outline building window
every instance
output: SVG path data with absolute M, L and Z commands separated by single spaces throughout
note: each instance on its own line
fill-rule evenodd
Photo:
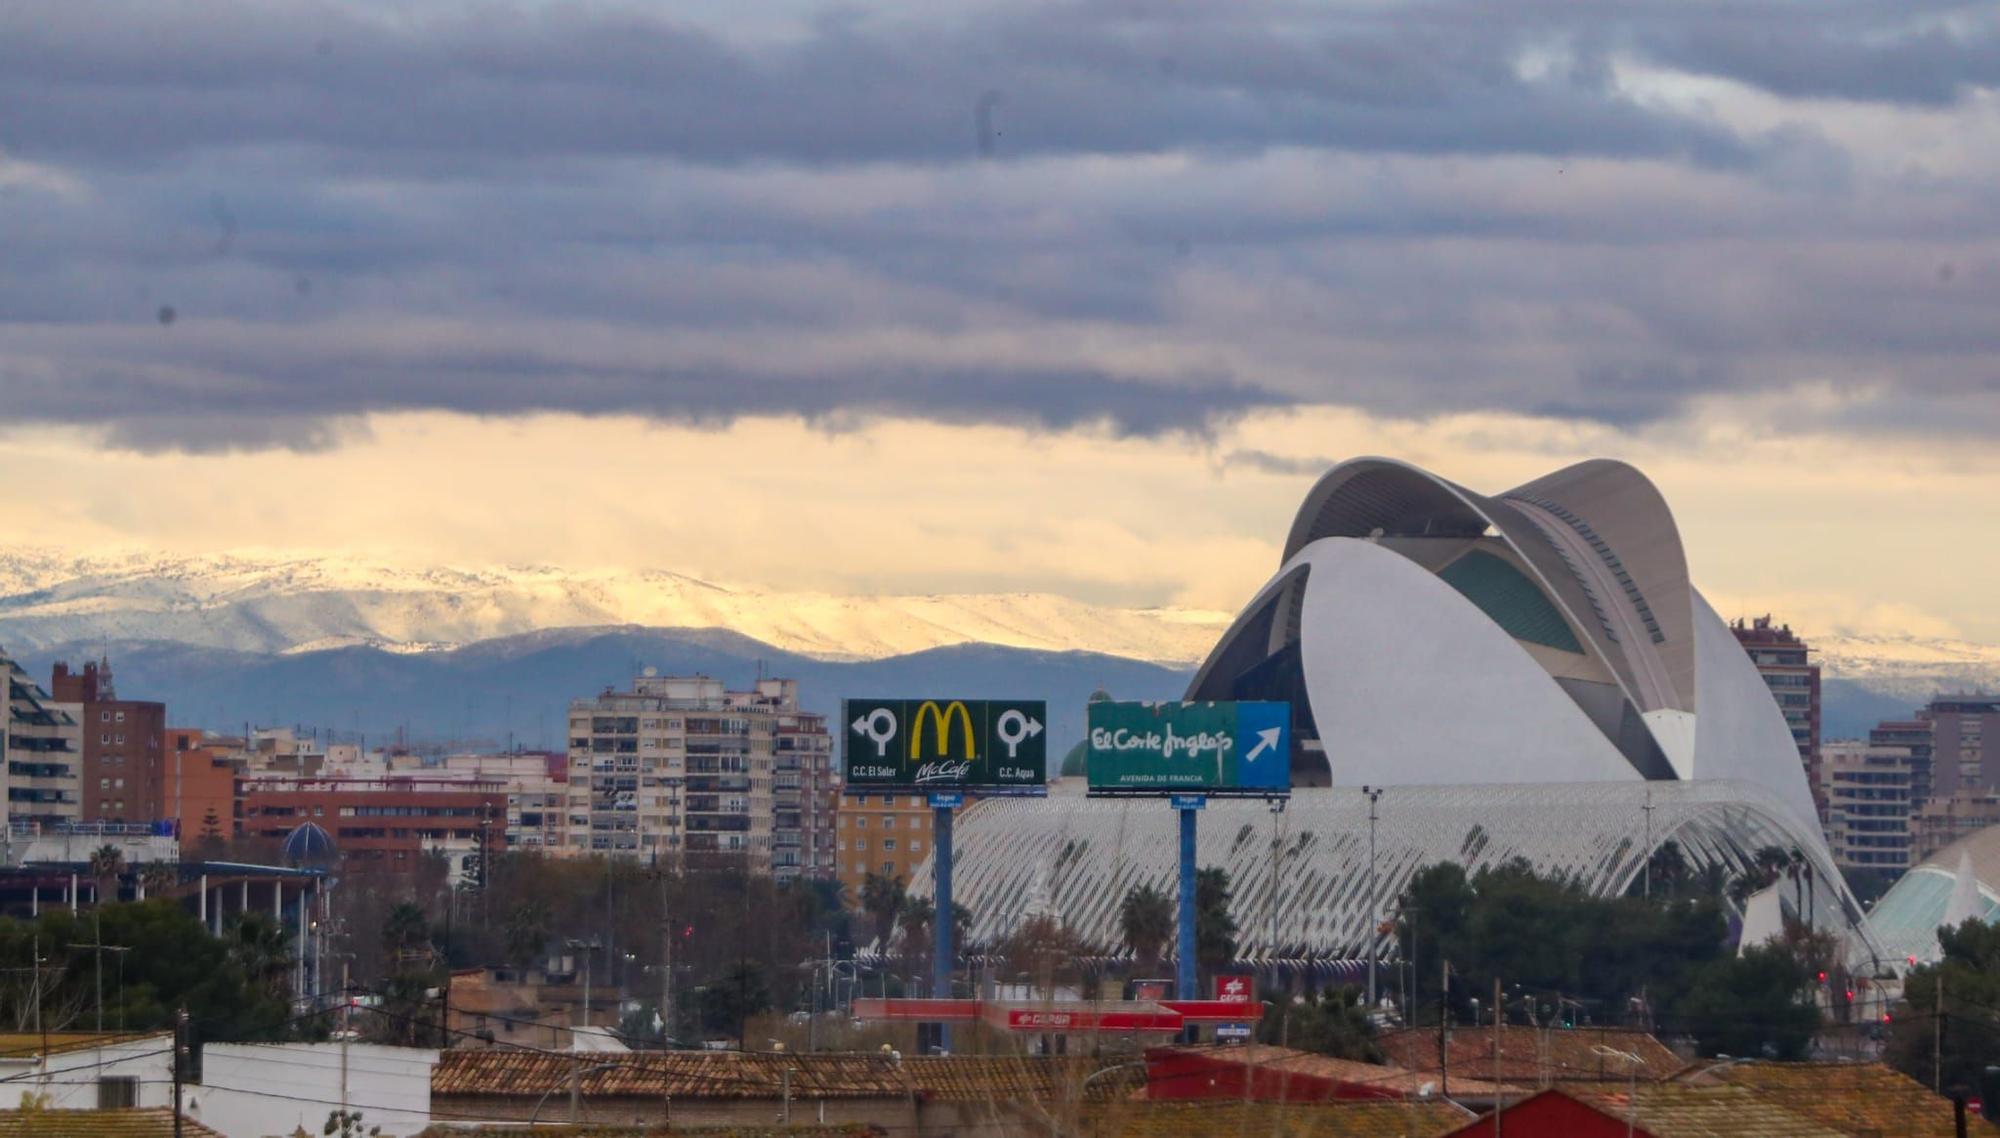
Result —
M 891 829 L 895 828 L 896 819 L 892 816 L 884 816 L 881 820 L 881 827 L 884 829 Z
M 895 839 L 885 839 L 882 843 L 882 849 L 886 852 L 894 851 L 896 844 Z
M 921 852 L 923 847 L 923 843 L 921 839 L 911 839 L 908 846 L 909 852 L 916 853 Z
M 858 851 L 865 851 L 868 847 L 867 839 L 857 839 L 855 843 L 855 849 Z
M 101 1110 L 116 1109 L 132 1109 L 138 1107 L 138 1078 L 134 1076 L 119 1076 L 115 1077 L 100 1077 L 97 1081 L 97 1108 Z

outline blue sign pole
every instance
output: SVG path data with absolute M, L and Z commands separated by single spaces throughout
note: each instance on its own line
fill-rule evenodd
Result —
M 1197 814 L 1206 801 L 1200 796 L 1174 796 L 1172 801 L 1179 815 L 1180 857 L 1180 882 L 1178 944 L 1178 967 L 1175 999 L 1186 1000 L 1198 998 L 1196 964 L 1196 888 L 1197 866 L 1196 850 Z
M 952 889 L 953 854 L 953 808 L 963 800 L 959 794 L 933 794 L 930 799 L 934 816 L 933 837 L 934 859 L 934 949 L 932 998 L 950 998 L 953 957 L 953 912 Z M 941 1022 L 938 1026 L 938 1046 L 941 1051 L 949 1051 L 949 1025 Z

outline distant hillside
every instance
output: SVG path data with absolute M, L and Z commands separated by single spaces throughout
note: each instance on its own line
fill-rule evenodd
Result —
M 705 581 L 674 572 L 520 566 L 410 568 L 354 558 L 225 554 L 198 557 L 133 554 L 77 556 L 44 550 L 0 548 L 0 645 L 22 654 L 135 641 L 168 641 L 236 651 L 276 654 L 358 646 L 420 654 L 543 630 L 622 626 L 728 629 L 783 650 L 826 659 L 873 659 L 955 644 L 994 644 L 1049 651 L 1088 651 L 1188 667 L 1201 659 L 1233 614 L 1172 608 L 1117 608 L 1040 593 L 855 596 L 772 590 Z
M 960 645 L 867 661 L 826 661 L 786 651 L 721 630 L 613 627 L 548 631 L 488 640 L 456 649 L 411 655 L 362 646 L 280 654 L 240 652 L 155 641 L 59 646 L 23 659 L 45 682 L 51 660 L 109 653 L 122 696 L 165 700 L 174 724 L 239 729 L 243 725 L 302 725 L 383 742 L 402 729 L 413 740 L 446 740 L 561 748 L 568 701 L 612 687 L 625 688 L 641 667 L 652 666 L 664 674 L 705 673 L 741 687 L 763 673 L 800 680 L 806 706 L 836 718 L 843 696 L 946 694 L 1047 699 L 1050 713 L 1051 754 L 1058 757 L 1083 734 L 1083 707 L 1090 691 L 1102 686 L 1123 699 L 1179 698 L 1191 672 L 1095 653 L 1042 651 L 987 645 Z

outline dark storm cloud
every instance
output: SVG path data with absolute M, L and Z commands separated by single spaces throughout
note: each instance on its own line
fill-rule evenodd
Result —
M 1142 434 L 1199 432 L 1256 409 L 1337 403 L 1400 416 L 1502 408 L 1636 427 L 1678 414 L 1702 396 L 1805 384 L 1888 389 L 1918 404 L 1991 391 L 2000 338 L 2000 204 L 1974 143 L 1943 159 L 1920 130 L 1855 141 L 1807 97 L 1876 102 L 1875 114 L 1920 116 L 1944 107 L 1990 125 L 1996 19 L 1988 9 L 1864 2 L 1824 5 L 1415 4 L 1377 7 L 1083 3 L 832 13 L 782 28 L 736 26 L 695 6 L 261 4 L 160 1 L 0 8 L 0 416 L 101 426 L 113 446 L 216 452 L 340 447 L 377 411 L 440 409 L 500 417 L 550 409 L 719 425 L 748 414 L 800 415 L 835 429 L 879 415 Z M 1783 110 L 1736 117 L 1620 80 L 1627 64 L 1758 87 Z M 1293 460 L 1247 448 L 1226 461 L 1283 475 Z M 1952 421 L 1915 410 L 1881 423 Z
M 395 18 L 344 7 L 103 0 L 48 6 L 0 23 L 0 105 L 16 108 L 0 138 L 24 152 L 127 163 L 214 147 L 304 143 L 354 154 L 523 161 L 563 154 L 835 163 L 874 160 L 951 161 L 1057 153 L 1131 153 L 1195 146 L 1237 152 L 1279 145 L 1334 146 L 1396 152 L 1683 154 L 1719 164 L 1749 161 L 1747 142 L 1712 124 L 1640 107 L 1607 86 L 1594 56 L 1557 75 L 1524 79 L 1513 64 L 1541 29 L 1419 7 L 1409 19 L 1333 17 L 1300 25 L 1253 6 L 1159 12 L 1118 4 L 1004 6 L 964 18 L 827 18 L 785 44 L 745 47 L 652 6 L 443 9 Z

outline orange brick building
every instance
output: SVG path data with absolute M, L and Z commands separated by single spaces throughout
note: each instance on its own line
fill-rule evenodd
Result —
M 141 823 L 165 818 L 162 777 L 166 723 L 166 706 L 160 702 L 117 699 L 108 661 L 87 662 L 76 672 L 63 662 L 53 664 L 50 692 L 54 702 L 73 706 L 81 729 L 81 760 L 78 795 L 81 820 Z
M 364 869 L 375 863 L 390 870 L 408 867 L 427 850 L 442 850 L 450 854 L 471 854 L 485 847 L 496 851 L 504 845 L 507 816 L 507 786 L 503 779 L 447 779 L 401 776 L 362 778 L 294 777 L 259 775 L 240 780 L 240 833 L 246 837 L 282 839 L 301 823 L 312 822 L 326 830 L 347 867 Z

